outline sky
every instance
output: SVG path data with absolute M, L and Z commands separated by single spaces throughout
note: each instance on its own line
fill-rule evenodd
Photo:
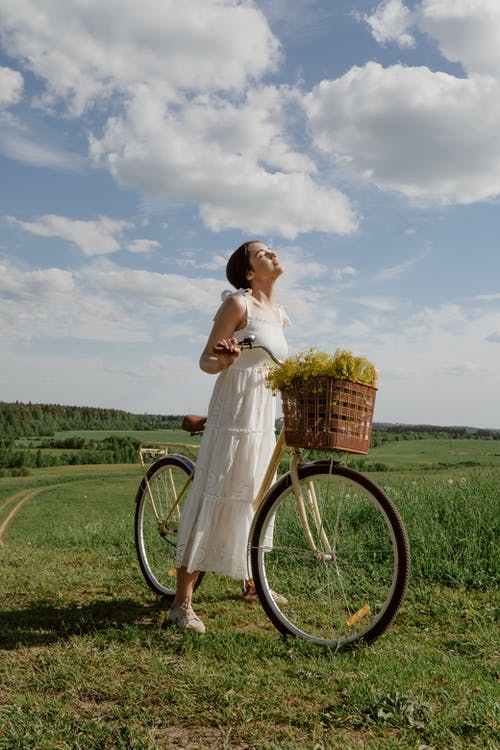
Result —
M 214 379 L 198 370 L 198 361 L 225 288 L 225 262 L 242 241 L 258 238 L 277 251 L 286 270 L 275 289 L 293 324 L 286 330 L 291 355 L 312 347 L 331 352 L 343 347 L 372 360 L 381 372 L 374 421 L 500 428 L 500 312 L 500 3 L 496 0 L 241 0 L 0 0 L 0 400 L 83 405 L 159 414 L 205 413 Z

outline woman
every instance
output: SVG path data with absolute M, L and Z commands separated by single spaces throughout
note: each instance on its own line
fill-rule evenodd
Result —
M 283 269 L 277 255 L 260 241 L 250 241 L 240 246 L 229 259 L 226 269 L 227 279 L 239 291 L 225 294 L 225 299 L 215 317 L 213 327 L 200 360 L 200 367 L 205 372 L 219 375 L 210 401 L 205 431 L 201 442 L 193 485 L 184 507 L 178 531 L 177 554 L 177 589 L 168 620 L 182 628 L 200 633 L 205 632 L 205 626 L 193 611 L 191 604 L 194 586 L 201 570 L 214 572 L 240 579 L 248 579 L 247 556 L 247 540 L 252 518 L 252 502 L 262 480 L 275 444 L 275 400 L 270 389 L 266 387 L 262 365 L 268 356 L 261 350 L 241 350 L 237 341 L 253 333 L 257 343 L 264 344 L 280 358 L 286 357 L 287 347 L 283 334 L 283 326 L 288 322 L 284 311 L 274 303 L 274 286 Z

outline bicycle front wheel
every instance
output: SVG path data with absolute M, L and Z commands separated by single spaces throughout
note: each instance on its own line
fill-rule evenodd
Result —
M 139 487 L 136 498 L 135 529 L 135 543 L 139 564 L 147 584 L 157 594 L 173 598 L 176 588 L 176 556 L 177 530 L 183 505 L 191 485 L 195 466 L 188 457 L 172 454 L 157 461 L 150 466 Z M 201 573 L 196 584 L 201 583 Z
M 383 491 L 366 477 L 340 464 L 321 461 L 300 467 L 298 474 L 300 496 L 296 496 L 290 474 L 285 475 L 271 490 L 255 517 L 250 540 L 250 555 L 253 575 L 260 600 L 268 616 L 281 633 L 301 637 L 318 644 L 342 648 L 360 641 L 370 642 L 384 631 L 393 620 L 404 598 L 409 578 L 409 543 L 403 523 L 393 503 Z

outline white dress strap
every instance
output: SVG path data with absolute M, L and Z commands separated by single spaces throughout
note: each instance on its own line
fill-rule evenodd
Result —
M 246 309 L 246 315 L 248 320 L 249 314 L 249 308 L 247 296 L 251 293 L 252 289 L 243 289 L 243 288 L 235 291 L 231 290 L 224 290 L 221 294 L 221 299 L 223 303 L 229 298 L 233 296 L 238 295 L 243 296 L 245 301 Z
M 287 313 L 283 306 L 279 305 L 277 306 L 279 313 L 281 323 L 283 327 L 292 325 L 291 324 L 291 322 Z
M 253 291 L 249 288 L 247 289 L 241 288 L 235 291 L 233 290 L 224 290 L 221 294 L 221 300 L 224 301 L 228 298 L 235 295 L 243 295 L 245 296 L 252 293 L 250 292 Z

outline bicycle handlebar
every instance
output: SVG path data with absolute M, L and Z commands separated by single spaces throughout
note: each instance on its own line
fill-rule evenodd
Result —
M 277 364 L 281 364 L 283 362 L 276 357 L 272 351 L 265 346 L 258 344 L 254 344 L 255 340 L 255 335 L 249 335 L 242 340 L 238 342 L 242 349 L 261 349 L 266 352 L 273 361 Z

